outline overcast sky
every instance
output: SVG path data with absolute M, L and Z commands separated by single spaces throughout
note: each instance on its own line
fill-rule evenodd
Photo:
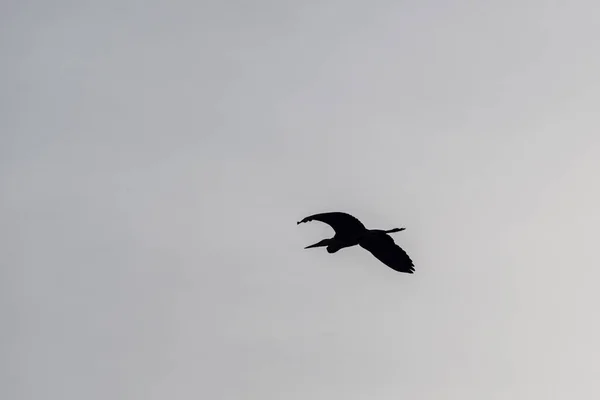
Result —
M 78 2 L 6 1 L 0 7 L 0 244 L 2 329 L 1 398 L 18 400 L 315 399 L 511 400 L 600 398 L 599 324 L 600 129 L 600 5 L 595 1 L 341 1 L 115 1 Z M 396 273 L 357 246 L 331 255 L 323 249 L 302 249 L 334 233 L 318 222 L 296 226 L 301 217 L 324 211 L 347 211 L 372 228 L 407 227 L 393 236 L 415 261 L 415 275 Z

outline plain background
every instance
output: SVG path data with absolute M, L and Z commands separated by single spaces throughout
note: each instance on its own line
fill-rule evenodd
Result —
M 0 7 L 0 132 L 1 398 L 18 400 L 133 399 L 345 399 L 590 399 L 600 397 L 598 345 L 600 185 L 600 93 L 599 4 L 595 1 L 264 1 L 114 1 L 78 2 L 4 1 Z M 371 228 L 407 227 L 393 236 L 415 261 L 415 275 L 395 273 L 358 247 L 332 254 L 302 248 L 332 234 L 326 224 L 295 224 L 298 219 L 321 211 L 351 212 Z

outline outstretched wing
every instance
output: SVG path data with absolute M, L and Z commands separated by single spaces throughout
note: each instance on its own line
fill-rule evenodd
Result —
M 414 266 L 413 262 L 405 251 L 397 245 L 391 237 L 384 233 L 374 235 L 360 242 L 360 246 L 367 250 L 380 261 L 389 267 L 399 272 L 408 273 L 414 273 Z
M 297 224 L 313 221 L 313 220 L 325 223 L 331 226 L 339 236 L 354 236 L 363 232 L 366 230 L 365 226 L 356 218 L 346 213 L 340 212 L 330 212 L 326 213 L 321 213 L 312 215 L 305 218 L 298 222 Z

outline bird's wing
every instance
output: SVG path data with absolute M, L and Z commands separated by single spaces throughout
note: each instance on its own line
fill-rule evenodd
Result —
M 346 213 L 340 212 L 330 212 L 326 213 L 321 213 L 312 215 L 305 218 L 298 222 L 298 224 L 315 220 L 318 221 L 323 222 L 329 225 L 335 230 L 337 235 L 350 235 L 356 233 L 360 233 L 366 230 L 365 226 L 356 218 Z
M 386 234 L 379 234 L 360 242 L 360 246 L 367 250 L 380 261 L 389 267 L 399 272 L 410 273 L 414 273 L 414 266 L 413 262 L 405 251 L 395 243 L 393 239 Z

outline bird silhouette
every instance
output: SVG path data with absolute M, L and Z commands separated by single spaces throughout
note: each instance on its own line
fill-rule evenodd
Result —
M 312 245 L 305 247 L 305 249 L 320 247 L 325 247 L 329 253 L 334 253 L 343 248 L 359 245 L 368 251 L 380 261 L 387 266 L 396 271 L 411 274 L 415 271 L 413 262 L 405 251 L 397 245 L 389 234 L 405 230 L 405 228 L 396 228 L 388 230 L 368 229 L 355 217 L 346 213 L 340 212 L 328 212 L 311 215 L 297 222 L 297 224 L 313 221 L 319 221 L 328 224 L 334 229 L 335 233 L 334 237 L 322 240 Z

